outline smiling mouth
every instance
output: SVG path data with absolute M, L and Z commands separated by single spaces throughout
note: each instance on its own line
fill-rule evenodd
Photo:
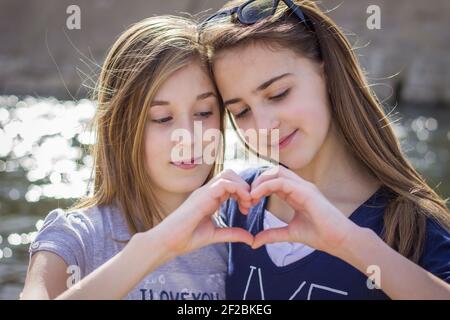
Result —
M 170 163 L 175 166 L 184 169 L 191 169 L 197 167 L 201 162 L 202 158 L 200 157 L 196 158 L 193 158 L 189 160 L 174 161 L 174 162 L 171 161 Z
M 279 148 L 280 149 L 281 149 L 287 146 L 293 139 L 298 131 L 298 129 L 296 129 L 290 134 L 280 139 L 278 144 Z

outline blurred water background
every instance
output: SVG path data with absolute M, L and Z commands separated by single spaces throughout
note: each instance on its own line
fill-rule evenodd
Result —
M 95 112 L 95 104 L 87 99 L 88 87 L 95 83 L 95 76 L 108 47 L 125 27 L 149 15 L 184 12 L 195 13 L 209 8 L 218 9 L 224 0 L 185 0 L 149 1 L 133 0 L 130 4 L 115 0 L 106 1 L 0 0 L 0 250 L 0 299 L 17 299 L 23 286 L 28 262 L 28 246 L 42 225 L 44 216 L 55 207 L 67 208 L 79 197 L 86 194 L 92 166 L 92 159 L 86 151 L 94 141 L 86 126 Z M 404 151 L 414 165 L 443 197 L 450 197 L 450 58 L 448 54 L 450 47 L 450 18 L 450 2 L 446 0 L 433 0 L 426 3 L 418 0 L 374 1 L 351 0 L 343 1 L 328 0 L 322 2 L 330 9 L 341 3 L 341 8 L 330 13 L 340 26 L 359 34 L 361 48 L 359 57 L 372 78 L 370 83 L 378 83 L 377 92 L 385 101 Z M 79 3 L 83 18 L 82 30 L 64 30 L 67 6 L 72 3 Z M 380 5 L 383 16 L 383 30 L 368 30 L 365 25 L 367 16 L 366 9 L 371 4 Z M 243 169 L 242 150 L 227 149 L 226 166 L 238 170 Z M 227 142 L 233 145 L 237 140 L 233 132 L 227 132 Z M 23 21 L 17 25 L 11 21 Z
M 17 298 L 22 288 L 28 261 L 27 249 L 43 222 L 45 215 L 53 208 L 70 206 L 77 198 L 87 193 L 93 158 L 86 152 L 93 141 L 92 133 L 85 128 L 95 110 L 95 104 L 89 100 L 71 101 L 60 101 L 54 98 L 41 98 L 27 97 L 20 99 L 15 96 L 0 96 L 0 261 L 0 299 Z M 450 166 L 448 165 L 450 157 L 450 113 L 443 109 L 424 109 L 419 106 L 401 106 L 402 118 L 395 125 L 396 131 L 409 158 L 433 186 L 437 186 L 441 194 L 447 197 L 450 195 Z M 233 150 L 228 150 L 226 166 L 239 171 L 244 165 L 238 160 L 234 160 Z M 236 140 L 236 136 L 228 130 L 227 140 L 232 143 Z M 242 149 L 237 156 L 242 158 Z

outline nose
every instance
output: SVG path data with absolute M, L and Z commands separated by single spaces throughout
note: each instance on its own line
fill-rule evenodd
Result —
M 279 135 L 280 121 L 276 112 L 265 110 L 254 115 L 255 119 L 255 123 L 257 131 L 257 143 L 258 149 L 260 153 L 266 156 L 271 156 L 272 152 L 271 147 L 274 143 L 278 143 Z
M 174 146 L 178 150 L 183 150 L 183 154 L 185 154 L 186 158 L 198 157 L 201 153 L 202 137 L 202 133 L 201 122 L 194 123 L 193 118 L 187 115 L 179 119 L 176 129 L 172 133 L 172 139 Z
M 275 130 L 279 130 L 280 125 L 280 121 L 277 116 L 275 112 L 267 111 L 269 110 L 264 110 L 264 112 L 260 112 L 256 114 L 255 115 L 255 121 L 256 129 L 258 130 L 259 134 L 263 134 L 264 132 L 269 136 L 273 134 Z

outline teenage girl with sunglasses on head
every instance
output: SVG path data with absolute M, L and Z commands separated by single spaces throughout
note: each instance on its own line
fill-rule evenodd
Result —
M 274 142 L 279 148 L 279 160 L 284 166 L 251 169 L 240 174 L 250 186 L 254 206 L 246 216 L 238 208 L 239 201 L 229 199 L 222 212 L 224 222 L 230 226 L 245 228 L 255 236 L 253 249 L 241 244 L 229 244 L 229 266 L 226 289 L 228 299 L 450 299 L 450 214 L 445 202 L 424 180 L 404 156 L 389 120 L 367 82 L 348 41 L 333 21 L 323 13 L 313 1 L 238 0 L 230 2 L 200 26 L 200 39 L 209 51 L 211 67 L 226 110 L 234 127 L 240 131 L 265 129 L 270 133 L 278 130 L 280 138 Z M 257 146 L 246 143 L 248 148 L 258 152 Z

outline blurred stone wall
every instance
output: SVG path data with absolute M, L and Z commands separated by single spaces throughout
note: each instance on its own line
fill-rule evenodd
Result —
M 197 13 L 210 8 L 216 11 L 224 1 L 220 0 L 132 0 L 128 1 L 106 0 L 0 0 L 0 94 L 47 96 L 51 95 L 63 99 L 74 97 L 79 98 L 87 94 L 86 86 L 93 86 L 98 68 L 95 63 L 101 64 L 107 50 L 122 31 L 132 23 L 149 16 L 162 14 Z M 350 41 L 355 44 L 361 62 L 370 76 L 371 83 L 382 98 L 391 96 L 391 101 L 450 105 L 450 1 L 446 0 L 324 0 L 319 3 L 326 9 L 336 8 L 329 14 L 349 35 Z M 66 26 L 67 6 L 77 4 L 81 10 L 81 30 L 68 30 Z M 369 15 L 366 11 L 369 5 L 378 5 L 381 9 L 381 30 L 368 30 L 366 23 Z

